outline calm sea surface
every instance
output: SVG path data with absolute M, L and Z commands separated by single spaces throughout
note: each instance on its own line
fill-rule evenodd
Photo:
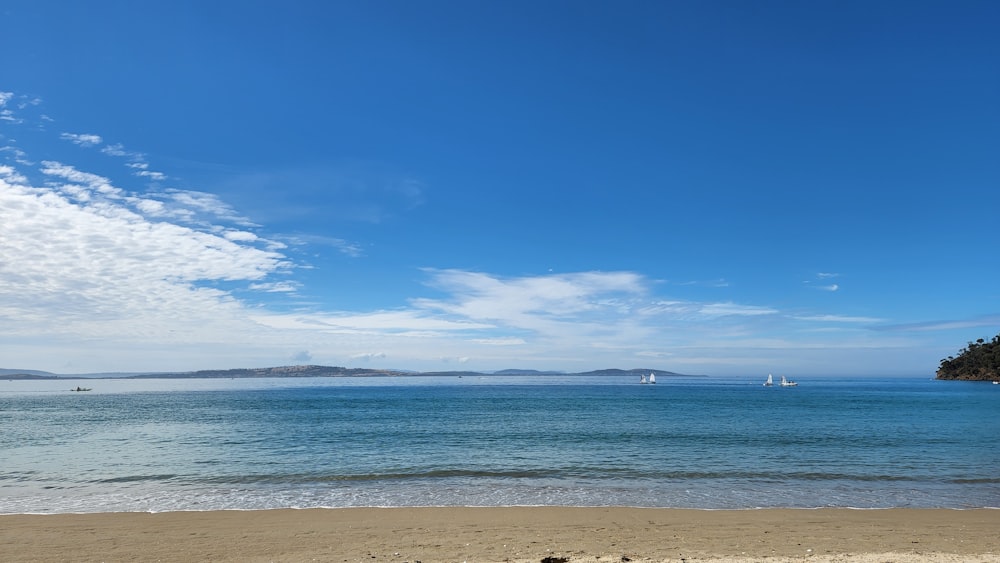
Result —
M 762 387 L 762 380 L 742 378 L 661 378 L 656 385 L 641 385 L 630 377 L 481 377 L 323 378 L 319 379 L 0 381 L 0 513 L 37 513 L 281 508 L 285 507 L 557 505 L 722 508 L 785 507 L 1000 507 L 1000 385 L 911 378 L 799 379 L 799 388 Z M 77 384 L 94 388 L 89 392 L 69 392 Z

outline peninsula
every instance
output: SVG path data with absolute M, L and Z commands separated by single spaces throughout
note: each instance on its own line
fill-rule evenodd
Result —
M 1000 381 L 1000 333 L 989 342 L 980 338 L 975 342 L 971 342 L 956 355 L 942 360 L 936 374 L 936 379 L 949 380 L 990 381 Z

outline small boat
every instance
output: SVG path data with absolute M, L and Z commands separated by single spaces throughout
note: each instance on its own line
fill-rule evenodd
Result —
M 780 385 L 782 387 L 793 387 L 798 385 L 797 382 L 786 379 L 785 376 L 781 376 Z
M 763 384 L 763 386 L 768 387 L 773 386 L 773 378 L 771 374 L 769 374 L 766 380 Z
M 649 384 L 655 384 L 656 382 L 654 373 L 650 373 L 648 380 Z
M 642 374 L 640 378 L 640 384 L 645 384 L 649 383 L 645 375 L 646 374 Z
M 71 389 L 71 391 L 77 392 L 81 392 L 90 391 L 93 389 L 89 388 L 83 388 L 78 386 L 74 389 Z

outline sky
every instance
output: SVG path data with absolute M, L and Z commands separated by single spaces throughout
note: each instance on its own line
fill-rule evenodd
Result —
M 438 1 L 113 1 L 4 0 L 0 13 L 0 367 L 75 373 L 176 371 L 311 364 L 426 371 L 525 369 L 567 371 L 644 368 L 718 376 L 933 375 L 940 361 L 972 341 L 1000 333 L 1000 260 L 996 257 L 1000 194 L 1000 4 L 988 1 Z

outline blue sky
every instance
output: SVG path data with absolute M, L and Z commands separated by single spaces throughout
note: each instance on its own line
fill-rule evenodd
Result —
M 0 366 L 69 373 L 254 367 L 305 363 L 424 370 L 652 368 L 707 375 L 932 375 L 940 360 L 971 341 L 1000 333 L 1000 262 L 993 251 L 1000 222 L 1000 5 L 993 2 L 490 2 L 390 1 L 368 2 L 70 2 L 11 0 L 0 9 Z

